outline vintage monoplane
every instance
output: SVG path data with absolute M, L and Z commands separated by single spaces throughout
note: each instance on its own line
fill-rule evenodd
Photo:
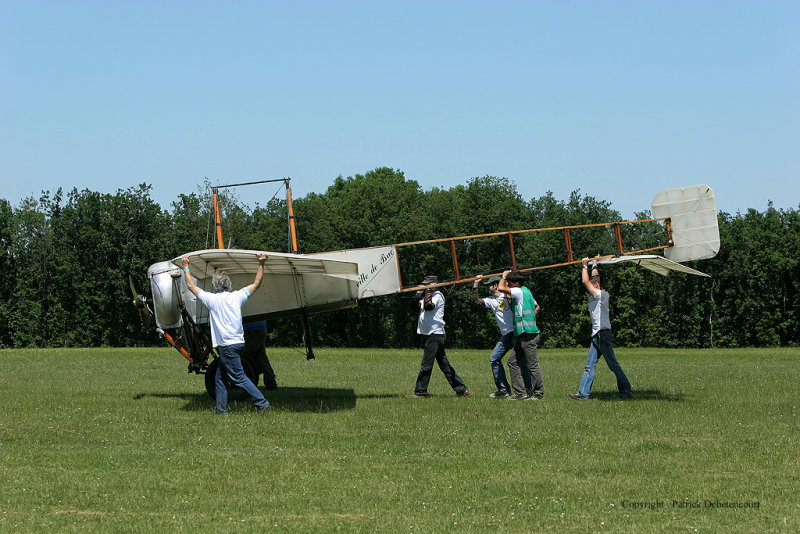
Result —
M 313 358 L 307 319 L 308 314 L 356 306 L 360 299 L 416 291 L 420 286 L 405 284 L 400 257 L 413 247 L 436 245 L 449 249 L 453 277 L 436 285 L 445 286 L 473 281 L 477 276 L 462 277 L 457 245 L 473 245 L 482 239 L 507 240 L 505 264 L 523 272 L 554 268 L 579 263 L 581 259 L 573 257 L 573 234 L 583 230 L 600 230 L 610 235 L 614 252 L 595 258 L 599 264 L 632 263 L 664 275 L 674 271 L 703 276 L 709 276 L 680 263 L 715 257 L 720 246 L 715 197 L 709 186 L 698 185 L 662 191 L 652 200 L 651 219 L 507 231 L 300 255 L 298 249 L 289 178 L 212 187 L 213 208 L 216 220 L 216 242 L 220 248 L 188 252 L 192 276 L 200 288 L 210 290 L 212 276 L 217 269 L 227 271 L 235 287 L 243 287 L 251 282 L 258 265 L 256 251 L 224 248 L 218 194 L 219 189 L 281 181 L 285 183 L 290 253 L 270 252 L 264 270 L 263 287 L 242 307 L 244 321 L 251 321 L 288 316 L 301 316 L 307 357 Z M 208 329 L 209 313 L 188 290 L 181 274 L 181 255 L 170 260 L 152 264 L 148 270 L 149 287 L 144 295 L 139 295 L 130 280 L 134 301 L 146 325 L 150 325 L 154 317 L 156 330 L 189 361 L 189 372 L 206 375 L 206 389 L 212 393 L 218 356 L 211 345 Z M 514 241 L 528 234 L 563 234 L 558 246 L 564 255 L 558 261 L 544 265 L 527 265 L 519 260 Z M 657 245 L 626 251 L 623 241 L 623 227 L 638 224 L 657 224 L 663 233 Z M 258 377 L 250 363 L 244 361 L 245 373 L 257 384 Z

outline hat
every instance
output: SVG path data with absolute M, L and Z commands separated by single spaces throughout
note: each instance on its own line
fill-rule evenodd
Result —
M 422 280 L 421 284 L 424 285 L 433 284 L 437 284 L 438 282 L 438 277 L 434 275 L 428 275 Z
M 496 283 L 500 283 L 498 282 L 502 279 L 498 276 L 494 276 L 494 277 L 489 278 L 483 282 L 486 285 L 490 285 Z

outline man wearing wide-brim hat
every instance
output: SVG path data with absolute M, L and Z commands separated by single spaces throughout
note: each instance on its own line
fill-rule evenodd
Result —
M 445 352 L 445 324 L 444 317 L 445 299 L 442 293 L 436 289 L 435 285 L 438 284 L 438 277 L 430 275 L 424 278 L 421 285 L 428 286 L 417 291 L 416 296 L 421 299 L 419 303 L 419 316 L 417 328 L 417 333 L 423 336 L 424 342 L 424 350 L 420 369 L 413 394 L 406 396 L 410 398 L 424 398 L 428 396 L 428 386 L 435 360 L 448 382 L 458 396 L 469 396 L 469 391 L 464 383 L 450 363 Z

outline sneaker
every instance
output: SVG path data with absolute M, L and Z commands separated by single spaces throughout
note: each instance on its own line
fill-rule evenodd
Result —
M 465 389 L 465 390 L 461 392 L 456 392 L 457 396 L 464 397 L 471 395 L 468 389 Z
M 508 392 L 504 390 L 499 390 L 489 395 L 490 398 L 505 398 L 509 396 Z
M 530 395 L 526 397 L 522 400 L 533 401 L 543 400 L 544 396 Z
M 257 414 L 262 414 L 266 413 L 270 411 L 272 407 L 271 405 L 268 405 L 264 406 L 260 406 L 256 407 L 256 410 Z
M 415 394 L 406 395 L 406 398 L 411 399 L 425 398 L 428 396 L 426 395 L 420 395 L 413 393 Z
M 577 393 L 570 393 L 569 396 L 570 398 L 578 400 L 588 400 L 588 399 L 583 397 Z
M 523 400 L 528 398 L 528 394 L 524 394 L 512 393 L 513 394 L 509 394 L 506 398 L 508 400 Z

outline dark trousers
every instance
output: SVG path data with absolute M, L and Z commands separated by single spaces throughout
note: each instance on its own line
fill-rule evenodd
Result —
M 249 361 L 258 374 L 263 374 L 264 378 L 264 384 L 267 389 L 273 389 L 277 388 L 276 377 L 265 350 L 265 345 L 267 334 L 267 330 L 250 330 L 244 332 L 245 343 L 241 358 Z
M 509 366 L 512 370 L 512 386 L 516 394 L 523 394 L 524 390 L 528 390 L 538 397 L 544 397 L 544 392 L 543 379 L 538 357 L 538 347 L 540 336 L 539 334 L 532 334 L 524 333 L 514 337 L 514 349 L 509 357 L 508 362 Z M 520 372 L 513 372 L 514 367 L 518 367 Z
M 414 392 L 417 395 L 427 395 L 427 390 L 433 367 L 434 360 L 437 362 L 439 367 L 450 385 L 456 393 L 463 393 L 467 388 L 447 359 L 445 351 L 445 334 L 432 334 L 422 337 L 425 339 L 424 350 L 422 361 Z

